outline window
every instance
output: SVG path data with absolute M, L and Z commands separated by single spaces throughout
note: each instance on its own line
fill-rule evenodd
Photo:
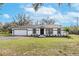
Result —
M 53 28 L 48 28 L 50 29 L 46 29 L 46 34 L 51 35 L 49 34 L 53 34 Z
M 57 33 L 60 34 L 61 34 L 61 30 L 62 29 L 58 28 Z
M 53 34 L 53 29 L 51 29 L 53 28 L 49 29 L 49 33 L 52 34 Z
M 36 34 L 36 29 L 33 29 L 33 34 Z

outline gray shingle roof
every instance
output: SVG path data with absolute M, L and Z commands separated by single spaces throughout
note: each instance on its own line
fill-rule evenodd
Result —
M 14 28 L 18 28 L 23 29 L 26 28 L 24 29 L 29 28 L 61 28 L 63 26 L 60 25 L 50 24 L 48 25 L 31 25 L 21 26 L 13 27 Z

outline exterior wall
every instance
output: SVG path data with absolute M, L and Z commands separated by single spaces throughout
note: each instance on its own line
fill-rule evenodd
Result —
M 63 36 L 64 35 L 64 31 L 61 31 L 61 35 Z
M 46 29 L 44 29 L 44 35 L 46 35 Z
M 28 36 L 30 36 L 34 33 L 33 32 L 32 28 L 28 28 Z
M 53 28 L 53 34 L 54 36 L 57 35 L 57 28 Z
M 36 34 L 39 35 L 40 35 L 40 28 L 37 28 L 36 30 Z M 44 35 L 46 35 L 46 29 L 44 29 Z
M 53 36 L 53 31 L 53 28 L 51 29 L 50 30 L 52 30 L 52 31 L 50 31 L 50 34 L 49 32 L 49 29 L 46 29 L 45 32 L 46 32 L 46 36 Z
M 14 34 L 14 30 L 26 30 L 26 34 L 24 35 L 29 36 L 33 35 L 33 28 L 21 29 L 15 28 L 17 29 L 13 28 L 12 31 L 12 35 L 16 35 Z M 50 34 L 50 36 L 59 36 L 57 35 L 62 36 L 67 36 L 68 33 L 64 31 L 63 32 L 63 28 L 61 28 L 61 34 L 58 34 L 57 32 L 57 28 L 53 28 L 53 32 L 54 33 Z M 36 35 L 40 35 L 40 28 L 36 28 Z M 49 36 L 49 34 L 46 32 L 46 29 L 44 29 L 44 35 Z M 20 34 L 21 34 L 21 33 L 20 32 Z
M 39 35 L 40 35 L 40 29 L 38 27 L 36 30 L 36 34 Z
M 53 32 L 54 37 L 56 35 L 58 35 L 56 30 L 54 31 Z
M 28 36 L 31 36 L 32 35 L 32 31 L 28 31 Z

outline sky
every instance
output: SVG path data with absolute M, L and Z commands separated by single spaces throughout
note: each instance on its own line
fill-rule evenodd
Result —
M 9 22 L 11 22 L 15 20 L 12 18 L 19 14 L 24 13 L 27 15 L 25 16 L 30 16 L 31 17 L 33 21 L 38 21 L 36 20 L 40 21 L 41 19 L 49 17 L 50 19 L 54 19 L 55 20 L 55 24 L 59 24 L 65 26 L 66 26 L 76 25 L 77 21 L 78 16 L 79 18 L 79 6 L 78 8 L 79 4 L 75 3 L 77 4 L 73 3 L 72 2 L 71 6 L 72 7 L 68 6 L 68 4 L 64 3 L 59 7 L 57 3 L 43 3 L 43 5 L 39 8 L 37 12 L 36 13 L 32 7 L 32 3 L 5 3 L 2 7 L 1 9 L 0 7 L 0 14 L 3 14 L 1 15 L 0 16 L 0 22 L 4 23 Z

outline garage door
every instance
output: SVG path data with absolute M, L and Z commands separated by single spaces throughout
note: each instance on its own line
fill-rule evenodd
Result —
M 14 35 L 27 35 L 27 30 L 14 30 Z

